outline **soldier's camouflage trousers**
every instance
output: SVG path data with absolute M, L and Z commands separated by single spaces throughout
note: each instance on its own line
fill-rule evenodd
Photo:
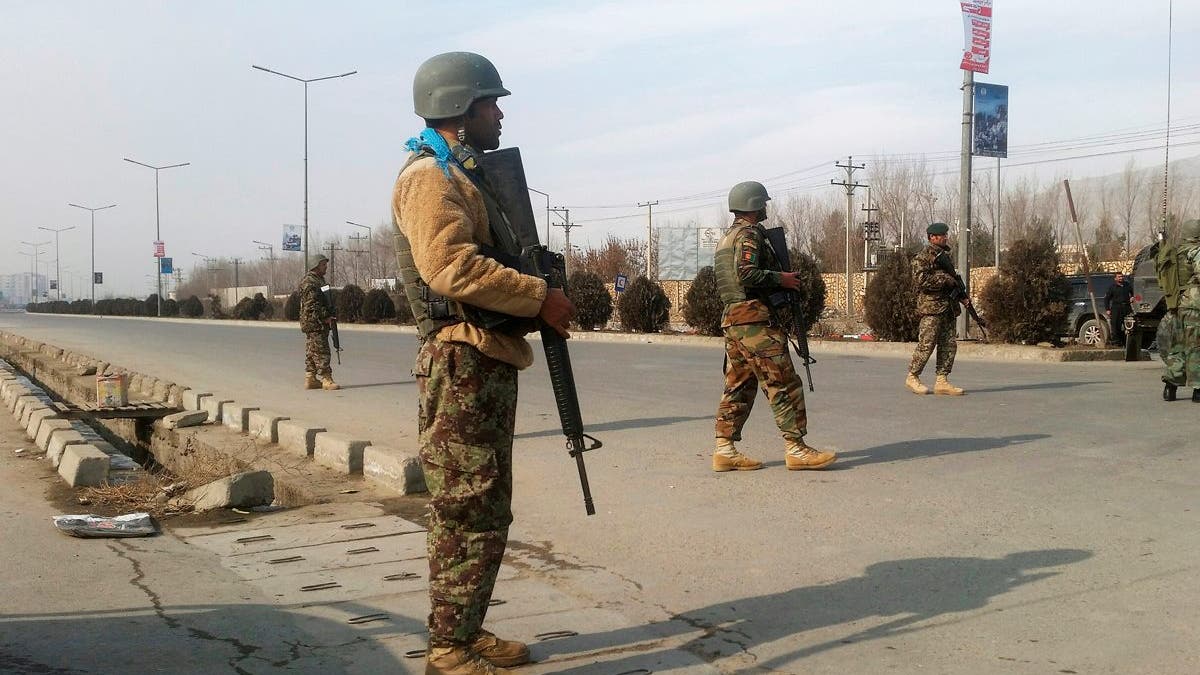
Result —
M 1179 386 L 1200 387 L 1200 309 L 1179 308 L 1173 320 L 1171 312 L 1163 316 L 1162 322 L 1172 321 L 1170 346 L 1159 344 L 1160 353 L 1164 354 L 1163 358 L 1165 369 L 1162 381 Z
M 419 350 L 414 370 L 419 392 L 419 435 L 420 455 L 430 496 L 430 520 L 427 538 L 431 611 L 428 621 L 430 646 L 462 645 L 474 639 L 482 626 L 505 549 L 511 515 L 513 434 L 517 396 L 517 368 L 486 356 L 470 345 L 427 339 Z
M 934 315 L 925 315 L 920 317 L 918 342 L 910 363 L 909 373 L 920 376 L 935 348 L 937 353 L 935 374 L 940 376 L 949 375 L 953 368 L 957 347 L 954 331 L 955 327 L 955 317 L 951 307 L 950 311 Z
M 325 376 L 331 375 L 331 368 L 330 361 L 331 355 L 328 337 L 328 330 L 318 332 L 305 332 L 305 372 Z
M 726 354 L 724 392 L 718 407 L 716 421 L 716 437 L 736 441 L 741 440 L 741 431 L 750 414 L 760 385 L 770 402 L 776 423 L 785 441 L 801 441 L 807 430 L 807 417 L 801 380 L 795 371 L 788 352 L 786 337 L 781 330 L 764 324 L 730 326 L 724 329 Z

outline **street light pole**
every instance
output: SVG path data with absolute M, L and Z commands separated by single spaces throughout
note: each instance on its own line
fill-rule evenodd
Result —
M 304 220 L 303 224 L 304 232 L 304 253 L 305 269 L 308 270 L 308 255 L 309 245 L 308 228 L 309 220 L 308 177 L 308 84 L 314 82 L 345 77 L 356 74 L 357 70 L 335 75 L 305 79 L 253 64 L 252 68 L 303 83 L 304 87 Z
M 156 242 L 161 241 L 159 195 L 159 171 L 172 168 L 176 168 L 190 165 L 190 162 L 176 164 L 163 166 L 155 166 L 147 164 L 128 158 L 124 158 L 125 161 L 145 167 L 153 169 L 155 173 L 156 224 Z M 157 292 L 157 316 L 162 317 L 162 273 L 161 258 L 155 256 L 156 262 Z
M 91 216 L 91 273 L 92 277 L 91 284 L 91 304 L 94 309 L 95 303 L 94 293 L 95 279 L 95 243 L 94 220 L 96 211 L 115 207 L 117 204 L 111 204 L 106 206 L 93 208 L 72 203 L 67 205 L 74 207 L 83 209 L 89 211 Z
M 75 225 L 63 228 L 50 228 L 39 225 L 38 229 L 55 232 L 56 264 L 56 299 L 61 301 L 62 297 L 62 286 L 59 241 L 59 236 L 61 232 L 75 229 Z
M 42 246 L 49 245 L 49 241 L 36 243 L 23 241 L 20 243 L 33 247 L 33 277 L 31 281 L 34 293 L 34 301 L 36 301 L 38 291 L 40 290 L 37 284 L 36 276 L 38 272 L 38 257 L 40 253 L 39 248 Z

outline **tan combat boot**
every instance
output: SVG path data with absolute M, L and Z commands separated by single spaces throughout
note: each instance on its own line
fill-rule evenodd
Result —
M 761 462 L 745 456 L 736 449 L 732 440 L 718 437 L 712 460 L 712 464 L 714 472 L 741 471 L 759 470 L 762 466 Z
M 329 375 L 325 375 L 321 377 L 321 388 L 324 390 L 339 390 L 341 387 L 333 379 L 331 374 Z
M 425 675 L 491 675 L 509 673 L 508 669 L 496 666 L 486 660 L 466 646 L 455 646 L 451 647 L 431 647 L 427 650 Z
M 910 373 L 906 376 L 905 385 L 912 393 L 919 395 L 925 395 L 929 393 L 929 389 L 921 383 L 917 375 Z
M 305 381 L 304 388 L 308 390 L 321 389 L 321 384 L 316 375 L 312 373 L 305 373 Z
M 530 662 L 530 652 L 528 646 L 523 642 L 503 640 L 488 631 L 482 629 L 471 645 L 472 650 L 495 666 L 509 668 L 526 664 Z
M 965 390 L 955 386 L 950 383 L 945 375 L 940 375 L 936 378 L 934 390 L 935 395 L 945 395 L 960 396 L 965 394 Z
M 785 459 L 786 469 L 793 471 L 822 469 L 832 464 L 836 459 L 836 453 L 829 451 L 822 451 L 808 446 L 802 442 L 795 444 L 790 444 Z

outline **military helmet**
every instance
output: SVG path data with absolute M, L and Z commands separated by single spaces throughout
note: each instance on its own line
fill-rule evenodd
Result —
M 311 260 L 309 269 L 312 270 L 317 268 L 321 263 L 329 260 L 329 258 L 322 254 L 317 254 L 316 256 L 310 259 Z
M 926 230 L 927 235 L 948 235 L 949 231 L 949 227 L 947 224 L 940 222 L 930 223 Z
M 413 82 L 414 110 L 417 115 L 427 120 L 440 120 L 464 115 L 474 101 L 481 98 L 506 96 L 512 93 L 504 87 L 497 69 L 487 58 L 471 52 L 447 52 L 427 59 L 417 70 Z
M 754 181 L 747 181 L 735 185 L 731 190 L 728 197 L 728 207 L 731 212 L 756 212 L 766 207 L 766 202 L 772 200 L 765 187 L 761 183 Z
M 1196 219 L 1192 219 L 1184 222 L 1181 227 L 1180 233 L 1181 239 L 1200 239 L 1200 220 Z

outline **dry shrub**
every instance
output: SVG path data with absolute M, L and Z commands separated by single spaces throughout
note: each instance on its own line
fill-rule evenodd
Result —
M 877 338 L 888 341 L 909 342 L 914 341 L 918 338 L 919 318 L 916 313 L 916 291 L 912 277 L 909 257 L 901 251 L 887 255 L 879 269 L 871 278 L 865 293 L 865 320 Z
M 1049 233 L 1041 232 L 1030 238 L 1015 241 L 1001 263 L 998 275 L 987 284 L 980 295 L 980 310 L 988 324 L 990 337 L 1009 343 L 1033 343 L 1056 340 L 1064 332 L 1068 312 L 1069 284 L 1059 269 L 1060 260 L 1055 243 Z
M 566 293 L 575 306 L 577 312 L 575 322 L 582 330 L 591 331 L 596 326 L 605 326 L 612 316 L 613 308 L 612 299 L 602 279 L 597 274 L 586 271 L 575 271 L 571 275 L 567 285 Z
M 721 323 L 724 306 L 718 291 L 714 269 L 711 265 L 700 269 L 692 284 L 685 295 L 683 310 L 683 316 L 686 323 L 703 335 L 718 336 L 722 335 Z

